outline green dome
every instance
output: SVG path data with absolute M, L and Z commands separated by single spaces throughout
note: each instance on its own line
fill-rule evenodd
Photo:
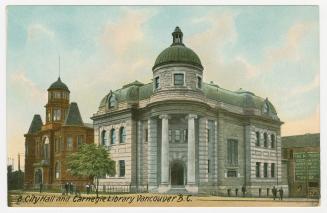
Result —
M 69 92 L 69 90 L 66 84 L 61 81 L 60 76 L 57 81 L 53 83 L 52 83 L 48 89 L 49 90 L 64 90 Z
M 162 51 L 157 58 L 153 67 L 153 70 L 159 66 L 168 64 L 173 63 L 181 63 L 193 65 L 203 69 L 200 59 L 196 53 L 191 49 L 187 47 L 183 44 L 183 34 L 179 27 L 176 27 L 174 32 L 172 34 L 173 38 L 173 42 L 171 46 Z
M 198 67 L 202 69 L 203 68 L 200 59 L 196 53 L 192 50 L 191 49 L 181 45 L 175 45 L 165 49 L 165 50 L 161 52 L 157 58 L 153 67 L 153 69 L 154 69 L 159 66 L 171 63 L 183 63 L 193 65 Z

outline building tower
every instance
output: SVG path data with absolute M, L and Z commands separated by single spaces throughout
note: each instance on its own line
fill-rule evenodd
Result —
M 61 81 L 60 76 L 57 81 L 51 84 L 51 85 L 48 89 L 48 101 L 46 105 L 45 104 L 46 112 L 46 122 L 45 127 L 50 128 L 57 126 L 56 125 L 64 123 L 65 117 L 66 117 L 69 106 L 69 96 L 70 92 L 67 86 Z

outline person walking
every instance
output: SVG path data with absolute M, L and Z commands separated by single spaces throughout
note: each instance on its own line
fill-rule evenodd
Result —
M 90 184 L 88 182 L 86 185 L 86 191 L 88 195 L 90 192 Z
M 65 184 L 65 194 L 68 195 L 69 189 L 69 183 L 67 181 Z
M 43 183 L 41 182 L 39 186 L 39 192 L 42 193 L 43 187 Z
M 69 184 L 69 193 L 72 194 L 73 194 L 73 183 L 71 181 Z
M 280 200 L 283 200 L 283 191 L 282 186 L 279 190 Z
M 246 190 L 245 185 L 243 185 L 241 190 L 242 190 L 243 197 L 245 197 L 245 194 Z
M 237 189 L 236 187 L 235 192 L 236 198 L 238 195 L 238 187 Z
M 273 196 L 274 201 L 275 200 L 277 196 L 277 188 L 276 190 L 275 185 L 272 190 Z

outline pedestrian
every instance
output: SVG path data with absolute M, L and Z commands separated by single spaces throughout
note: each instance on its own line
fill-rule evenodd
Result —
M 261 197 L 262 190 L 263 189 L 259 188 L 259 197 Z
M 90 192 L 90 184 L 88 182 L 86 185 L 86 191 L 88 195 Z
M 41 182 L 39 186 L 39 192 L 42 193 L 43 187 L 43 183 Z
M 228 194 L 228 197 L 232 196 L 231 195 L 231 189 L 229 189 L 227 190 Z
M 235 190 L 236 198 L 238 195 L 238 188 L 236 188 Z
M 73 183 L 71 181 L 69 184 L 69 193 L 72 194 L 73 194 Z
M 274 201 L 275 200 L 277 196 L 277 190 L 274 185 L 272 190 L 273 196 Z
M 279 190 L 280 200 L 284 199 L 283 198 L 283 191 L 282 186 Z
M 65 191 L 66 195 L 68 195 L 69 189 L 69 183 L 67 181 L 65 184 Z
M 245 194 L 246 190 L 245 185 L 243 185 L 241 190 L 242 190 L 243 197 L 245 197 Z

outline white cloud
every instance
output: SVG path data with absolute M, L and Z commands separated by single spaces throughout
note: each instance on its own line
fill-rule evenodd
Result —
M 318 71 L 315 76 L 314 79 L 307 84 L 296 87 L 292 89 L 289 93 L 290 96 L 300 95 L 301 94 L 306 93 L 313 90 L 314 89 L 319 88 L 320 84 L 320 75 L 319 71 Z
M 299 61 L 301 58 L 301 50 L 300 52 L 301 43 L 305 37 L 313 28 L 314 24 L 310 22 L 298 22 L 291 26 L 285 36 L 281 46 L 279 47 L 270 47 L 265 50 L 265 56 L 262 63 L 261 63 L 256 67 L 261 71 L 259 72 L 270 71 L 273 65 L 281 61 L 289 60 L 290 61 Z
M 110 21 L 106 25 L 100 38 L 100 42 L 103 46 L 105 48 L 117 55 L 121 56 L 129 51 L 130 49 L 135 48 L 135 44 L 144 41 L 144 33 L 142 29 L 144 23 L 150 19 L 150 17 L 154 15 L 155 11 L 151 10 L 144 9 L 140 10 L 136 10 L 124 8 L 123 10 L 124 16 L 116 22 Z
M 13 84 L 13 88 L 20 91 L 20 93 L 24 93 L 23 96 L 29 99 L 40 101 L 43 101 L 44 104 L 47 98 L 47 92 L 44 90 L 42 90 L 36 86 L 34 82 L 27 77 L 24 71 L 17 71 L 10 75 L 11 84 L 12 83 Z
M 53 31 L 49 30 L 46 26 L 39 24 L 31 24 L 27 29 L 27 39 L 30 41 L 38 40 L 39 39 L 46 38 L 53 39 L 55 34 L 54 33 Z

